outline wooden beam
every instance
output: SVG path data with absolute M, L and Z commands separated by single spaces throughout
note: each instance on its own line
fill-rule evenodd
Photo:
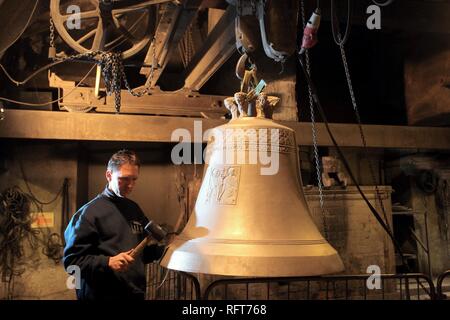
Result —
M 450 128 L 431 127 L 398 126 L 376 125 L 364 125 L 362 126 L 367 146 L 373 148 L 392 148 L 433 149 L 450 149 Z M 358 125 L 354 124 L 330 124 L 331 130 L 338 144 L 344 147 L 362 147 L 363 145 Z M 283 124 L 295 130 L 297 141 L 299 145 L 312 145 L 312 137 L 311 124 L 303 122 L 283 122 Z M 319 146 L 326 146 L 331 147 L 333 144 L 323 123 L 317 123 L 318 140 Z
M 5 120 L 0 121 L 0 138 L 27 139 L 114 141 L 167 142 L 171 142 L 171 135 L 177 129 L 185 129 L 189 131 L 192 137 L 199 141 L 203 137 L 194 137 L 194 123 L 201 128 L 202 133 L 206 130 L 228 122 L 225 120 L 179 117 L 150 116 L 117 114 L 86 113 L 22 110 L 5 110 Z M 379 148 L 450 149 L 450 128 L 398 126 L 364 125 L 363 127 L 368 147 Z M 339 145 L 343 147 L 362 147 L 358 126 L 353 124 L 330 124 L 331 129 L 334 134 Z M 280 123 L 292 128 L 296 133 L 298 145 L 312 145 L 311 130 L 311 123 L 305 123 L 280 121 Z M 322 123 L 317 123 L 319 146 L 332 146 L 331 141 Z

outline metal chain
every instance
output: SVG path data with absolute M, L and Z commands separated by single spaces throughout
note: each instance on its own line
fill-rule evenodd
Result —
M 140 97 L 151 92 L 151 85 L 146 86 L 142 91 L 136 91 L 131 88 L 127 79 L 122 59 L 122 53 L 118 52 L 90 51 L 89 52 L 78 54 L 72 56 L 61 58 L 55 57 L 54 60 L 65 61 L 82 59 L 86 59 L 95 63 L 101 67 L 101 71 L 104 79 L 107 94 L 110 95 L 114 93 L 115 97 L 115 109 L 118 114 L 120 112 L 121 104 L 121 89 L 122 81 L 130 94 L 137 97 Z M 154 76 L 154 71 L 156 68 L 156 58 L 155 39 L 154 37 L 152 42 L 153 50 L 153 59 L 149 77 L 150 81 Z
M 194 54 L 194 48 L 192 34 L 192 24 L 188 29 L 183 37 L 180 42 L 178 46 L 183 65 L 186 67 L 192 59 L 192 58 Z
M 101 66 L 102 73 L 105 81 L 106 90 L 108 95 L 115 94 L 115 108 L 117 113 L 121 112 L 120 111 L 121 103 L 121 82 L 124 72 L 120 72 L 118 71 L 123 70 L 123 66 L 121 57 L 121 53 L 108 52 L 98 51 L 89 51 L 89 52 L 78 54 L 72 56 L 61 58 L 55 58 L 55 60 L 64 61 L 69 61 L 81 59 L 85 59 L 93 62 Z
M 150 73 L 147 82 L 149 85 L 144 88 L 143 90 L 139 91 L 133 90 L 129 84 L 125 73 L 123 64 L 120 60 L 120 62 L 119 66 L 123 81 L 126 88 L 130 94 L 136 97 L 140 97 L 144 95 L 149 94 L 152 88 L 151 85 L 152 80 L 154 77 L 154 72 L 155 70 L 158 66 L 158 62 L 156 58 L 156 41 L 155 37 L 154 37 L 150 46 L 152 47 L 152 62 L 150 70 Z
M 49 21 L 50 39 L 49 57 L 53 59 L 53 60 L 64 61 L 80 59 L 87 59 L 94 62 L 101 67 L 101 71 L 105 82 L 106 91 L 108 95 L 115 94 L 115 107 L 116 113 L 120 113 L 121 103 L 121 85 L 123 81 L 126 88 L 130 94 L 136 97 L 140 97 L 146 94 L 149 94 L 151 90 L 151 81 L 154 76 L 154 72 L 157 67 L 156 50 L 156 40 L 154 35 L 151 45 L 153 49 L 152 55 L 152 63 L 149 78 L 150 81 L 147 80 L 148 85 L 141 91 L 132 90 L 127 79 L 122 60 L 122 54 L 118 52 L 91 51 L 62 58 L 56 57 L 55 40 L 55 29 L 53 19 L 50 17 Z
M 184 67 L 186 67 L 186 63 L 184 54 L 183 45 L 184 40 L 182 39 L 181 39 L 178 44 L 178 49 L 182 63 Z
M 54 59 L 56 56 L 55 37 L 55 29 L 53 20 L 50 16 L 49 23 L 50 23 L 49 28 L 49 47 L 48 56 L 50 59 Z
M 326 212 L 324 206 L 323 186 L 322 182 L 320 165 L 318 149 L 317 137 L 317 133 L 315 123 L 314 102 L 312 94 L 312 90 L 308 83 L 309 104 L 311 117 L 312 134 L 316 172 L 318 184 L 319 196 L 319 201 L 321 210 L 323 225 L 324 237 L 328 240 L 328 230 L 326 218 Z M 308 75 L 311 75 L 310 58 L 308 49 L 306 49 L 305 54 L 306 67 Z M 303 28 L 305 28 L 306 24 L 305 10 L 304 5 L 304 0 L 301 0 L 301 12 L 303 24 Z
M 50 28 L 49 26 L 50 34 L 50 47 L 55 48 L 55 29 L 53 20 L 50 16 L 49 23 L 50 21 Z
M 120 111 L 121 103 L 121 81 L 124 73 L 123 69 L 123 65 L 121 59 L 121 53 L 114 53 L 110 52 L 108 53 L 104 53 L 100 55 L 100 61 L 101 71 L 103 75 L 105 83 L 107 94 L 110 95 L 114 92 L 115 96 L 115 108 L 117 113 L 121 112 Z
M 347 82 L 352 104 L 357 120 L 360 134 L 364 149 L 364 153 L 366 158 L 369 165 L 369 169 L 373 182 L 375 185 L 375 189 L 377 196 L 376 198 L 378 201 L 382 210 L 386 225 L 390 228 L 389 222 L 383 202 L 381 198 L 380 192 L 377 184 L 373 166 L 368 154 L 367 149 L 367 145 L 364 133 L 363 131 L 361 119 L 357 104 L 349 70 L 348 63 L 345 51 L 344 45 L 344 41 L 341 41 L 341 36 L 338 32 L 337 37 L 339 41 L 339 45 L 342 59 L 346 77 Z
M 187 38 L 188 42 L 188 58 L 187 62 L 189 65 L 189 63 L 192 59 L 194 52 L 194 48 L 192 34 L 192 25 L 191 25 L 188 30 L 188 34 Z

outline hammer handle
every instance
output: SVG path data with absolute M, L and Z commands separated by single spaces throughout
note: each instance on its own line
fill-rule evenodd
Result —
M 136 246 L 130 254 L 130 257 L 131 255 L 134 259 L 138 254 L 140 254 L 150 241 L 151 240 L 151 236 L 147 236 Z

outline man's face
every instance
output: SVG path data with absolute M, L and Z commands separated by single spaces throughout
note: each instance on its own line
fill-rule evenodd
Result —
M 106 170 L 106 177 L 108 181 L 108 185 L 109 189 L 113 191 L 117 196 L 123 197 L 127 197 L 132 191 L 134 187 L 139 174 L 139 166 L 126 163 L 121 166 L 118 170 L 112 170 L 114 171 Z

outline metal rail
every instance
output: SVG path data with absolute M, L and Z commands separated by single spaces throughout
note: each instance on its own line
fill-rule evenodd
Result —
M 267 300 L 277 299 L 290 300 L 315 300 L 319 299 L 328 300 L 419 300 L 423 299 L 436 300 L 436 292 L 433 282 L 427 275 L 418 273 L 407 273 L 403 274 L 380 274 L 380 285 L 378 289 L 369 289 L 367 284 L 369 275 L 342 275 L 332 276 L 310 277 L 246 278 L 223 279 L 214 281 L 205 290 L 204 299 L 235 299 L 246 300 L 252 295 L 258 299 Z
M 147 299 L 152 300 L 200 300 L 201 298 L 200 284 L 196 277 L 187 273 L 170 270 L 162 267 L 159 264 L 153 263 L 148 266 L 148 278 L 149 280 L 147 286 Z
M 240 300 L 249 300 L 253 299 L 264 300 L 427 300 L 446 299 L 442 292 L 442 285 L 444 278 L 450 275 L 450 270 L 440 275 L 437 282 L 437 293 L 433 282 L 428 275 L 420 273 L 386 274 L 381 274 L 378 281 L 371 281 L 371 275 L 364 274 L 358 275 L 338 275 L 303 277 L 230 278 L 215 280 L 206 287 L 203 296 L 199 280 L 193 275 L 187 273 L 166 269 L 158 264 L 154 263 L 149 265 L 148 274 L 147 298 L 154 300 Z
M 447 297 L 444 293 L 443 295 L 443 282 L 446 277 L 450 276 L 450 270 L 447 270 L 438 276 L 437 281 L 436 288 L 437 294 L 437 298 L 440 299 L 444 300 L 448 298 Z

